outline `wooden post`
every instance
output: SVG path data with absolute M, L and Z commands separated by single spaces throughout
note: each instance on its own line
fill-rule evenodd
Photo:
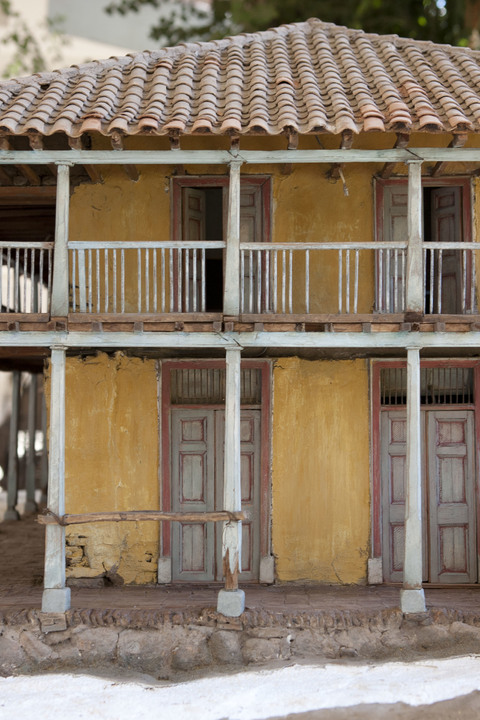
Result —
M 241 511 L 241 455 L 240 432 L 240 378 L 241 348 L 226 350 L 225 431 L 224 476 L 224 510 L 234 512 Z M 241 521 L 224 522 L 222 546 L 223 566 L 225 582 L 225 588 L 220 591 L 218 596 L 217 607 L 218 612 L 228 616 L 237 617 L 245 610 L 245 596 L 243 591 L 238 588 L 238 576 L 241 569 L 241 551 L 242 529 Z
M 408 239 L 406 279 L 406 311 L 424 314 L 424 302 L 423 241 L 423 227 L 422 202 L 421 161 L 413 160 L 408 162 Z
M 403 613 L 417 613 L 426 611 L 424 593 L 422 586 L 422 482 L 421 459 L 421 419 L 420 352 L 418 348 L 407 348 L 407 445 L 406 454 L 407 472 L 405 494 L 405 544 L 403 578 L 403 588 L 401 592 L 401 608 Z
M 241 162 L 233 160 L 230 164 L 230 175 L 228 199 L 227 235 L 226 244 L 224 295 L 224 314 L 236 316 L 240 311 L 240 176 Z
M 46 401 L 44 391 L 42 391 L 41 402 L 41 425 L 43 440 L 43 444 L 41 460 L 41 466 L 40 487 L 42 491 L 42 495 L 41 500 L 42 504 L 47 502 L 48 472 L 48 460 L 47 437 L 47 414 Z
M 20 371 L 13 371 L 12 376 L 12 396 L 9 435 L 8 464 L 7 471 L 7 508 L 4 517 L 5 520 L 19 520 L 19 515 L 16 509 L 18 490 L 18 431 L 21 375 Z
M 51 304 L 51 316 L 56 317 L 67 317 L 69 306 L 69 282 L 68 259 L 68 234 L 69 212 L 69 164 L 61 163 L 58 166 L 56 205 L 56 214 L 53 273 Z
M 66 357 L 65 346 L 53 346 L 51 352 L 50 435 L 49 450 L 48 508 L 57 515 L 63 515 L 65 511 L 65 371 Z M 46 532 L 44 589 L 42 601 L 42 612 L 65 612 L 70 606 L 70 589 L 65 587 L 65 528 L 59 525 L 46 525 Z
M 35 441 L 36 426 L 37 404 L 37 375 L 33 372 L 30 376 L 30 383 L 28 391 L 28 420 L 27 424 L 28 436 L 28 446 L 26 462 L 26 497 L 25 512 L 36 512 L 37 506 L 35 499 Z

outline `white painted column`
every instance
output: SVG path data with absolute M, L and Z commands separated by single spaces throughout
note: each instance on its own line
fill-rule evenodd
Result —
M 236 316 L 240 311 L 240 176 L 241 162 L 233 160 L 230 164 L 230 173 L 228 199 L 227 231 L 225 265 L 224 300 L 224 314 Z
M 403 588 L 401 592 L 401 608 L 403 613 L 417 613 L 426 611 L 424 593 L 422 586 L 422 489 L 421 448 L 421 398 L 420 375 L 420 352 L 418 348 L 408 348 L 407 353 L 407 450 L 406 455 L 407 471 L 405 495 L 405 543 L 403 581 Z
M 421 161 L 413 160 L 408 162 L 408 240 L 406 278 L 406 310 L 410 312 L 424 313 L 424 282 L 423 259 L 423 223 L 422 202 Z
M 19 515 L 16 509 L 18 492 L 18 433 L 21 375 L 20 371 L 13 371 L 12 376 L 12 396 L 9 435 L 8 462 L 7 471 L 7 508 L 4 517 L 5 520 L 19 520 Z
M 241 511 L 241 449 L 240 426 L 240 404 L 241 400 L 240 383 L 241 348 L 226 350 L 226 384 L 225 407 L 225 442 L 224 465 L 224 504 L 223 509 L 232 512 Z M 217 603 L 217 611 L 227 616 L 238 617 L 245 609 L 245 593 L 238 588 L 238 576 L 241 569 L 241 553 L 242 525 L 240 521 L 230 521 L 224 523 L 222 544 L 223 570 L 225 581 L 225 589 L 220 590 Z
M 42 392 L 41 403 L 41 425 L 43 440 L 43 444 L 41 460 L 40 487 L 42 491 L 42 496 L 41 500 L 42 504 L 47 502 L 48 472 L 48 460 L 47 437 L 47 413 L 46 402 L 44 392 Z
M 35 441 L 36 425 L 37 403 L 37 375 L 33 372 L 30 376 L 30 384 L 28 390 L 28 419 L 27 423 L 28 439 L 28 445 L 26 461 L 26 496 L 25 513 L 35 512 L 37 508 L 35 497 L 35 469 Z
M 69 171 L 69 164 L 58 164 L 56 200 L 56 214 L 53 274 L 51 305 L 51 315 L 55 317 L 64 317 L 68 314 L 69 306 L 69 279 L 68 254 L 69 198 L 70 194 Z
M 49 510 L 60 516 L 65 513 L 65 371 L 66 357 L 65 346 L 53 346 L 51 352 L 50 434 L 49 443 L 49 469 L 47 503 Z M 59 525 L 46 525 L 44 588 L 42 603 L 42 612 L 65 612 L 70 606 L 70 589 L 65 587 L 65 528 Z

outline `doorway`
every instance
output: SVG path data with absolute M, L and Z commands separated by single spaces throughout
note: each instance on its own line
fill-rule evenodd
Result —
M 162 508 L 176 512 L 213 512 L 223 509 L 225 416 L 225 362 L 218 360 L 191 361 L 163 361 L 162 366 L 162 425 L 165 430 L 162 434 Z M 259 582 L 262 576 L 262 565 L 269 556 L 269 378 L 270 366 L 267 361 L 242 361 L 240 377 L 241 415 L 240 429 L 241 443 L 241 473 L 242 507 L 247 519 L 242 524 L 241 582 Z M 162 529 L 161 544 L 161 563 L 170 565 L 169 580 L 162 581 L 205 583 L 221 582 L 223 577 L 222 546 L 223 523 L 195 523 L 165 522 Z

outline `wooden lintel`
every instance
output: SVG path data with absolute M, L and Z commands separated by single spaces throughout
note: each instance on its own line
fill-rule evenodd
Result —
M 397 137 L 394 148 L 397 149 L 405 149 L 408 145 L 410 137 L 408 133 L 397 133 Z M 393 162 L 386 162 L 379 176 L 383 179 L 388 179 L 392 174 L 397 163 Z
M 59 525 L 64 526 L 97 522 L 119 522 L 158 521 L 177 521 L 193 523 L 243 521 L 247 519 L 243 511 L 232 512 L 224 511 L 200 512 L 170 512 L 145 510 L 147 511 L 97 512 L 76 514 L 66 514 L 59 516 L 47 510 L 47 514 L 38 516 L 37 523 L 45 525 Z
M 340 146 L 340 150 L 350 150 L 352 146 L 354 137 L 352 130 L 346 130 L 342 132 L 342 138 Z M 327 173 L 327 178 L 337 180 L 342 177 L 343 163 L 334 163 L 330 169 Z
M 462 148 L 466 144 L 468 137 L 468 133 L 455 133 L 448 147 L 451 148 Z M 444 170 L 447 163 L 445 162 L 437 162 L 431 171 L 431 176 L 436 177 L 442 174 Z
M 90 179 L 94 183 L 103 183 L 103 177 L 101 173 L 96 166 L 92 165 L 83 165 L 84 168 Z M 87 143 L 83 137 L 69 137 L 68 140 L 69 147 L 73 150 L 84 150 Z

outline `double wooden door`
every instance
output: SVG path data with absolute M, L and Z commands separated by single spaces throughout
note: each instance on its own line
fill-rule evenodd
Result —
M 423 463 L 422 474 L 423 576 L 425 582 L 440 583 L 473 583 L 477 581 L 476 518 L 474 410 L 422 410 L 422 449 Z M 384 580 L 399 582 L 403 580 L 405 494 L 406 478 L 406 413 L 402 410 L 383 410 L 381 414 L 382 524 Z
M 171 409 L 171 460 L 172 510 L 185 512 L 200 511 L 207 512 L 223 509 L 224 438 L 225 413 L 222 409 L 204 408 L 193 409 L 177 407 Z M 259 573 L 260 505 L 260 431 L 261 411 L 256 409 L 241 410 L 241 466 L 242 508 L 249 518 L 242 523 L 242 566 L 241 581 L 258 581 Z M 222 581 L 222 535 L 223 523 L 172 523 L 172 581 L 195 582 Z

